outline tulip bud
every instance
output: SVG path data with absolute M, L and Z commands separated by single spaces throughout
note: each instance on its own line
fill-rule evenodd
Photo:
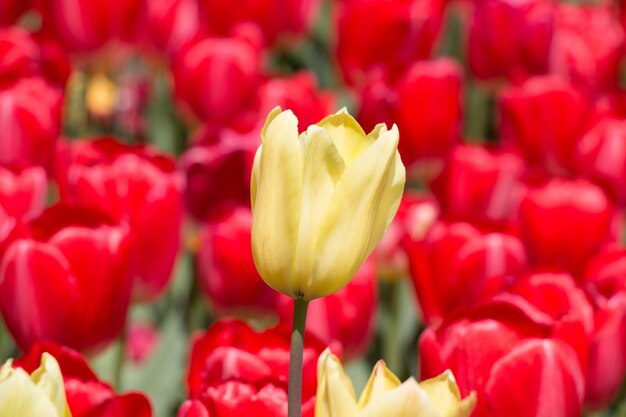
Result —
M 512 79 L 518 79 L 528 75 L 544 73 L 548 68 L 549 51 L 553 35 L 555 1 L 551 0 L 526 0 L 522 1 L 502 0 L 479 0 L 474 2 L 475 8 L 468 38 L 468 55 L 469 65 L 473 74 L 480 79 L 488 79 L 496 77 L 506 77 Z
M 614 207 L 600 188 L 584 180 L 572 180 L 553 179 L 539 185 L 530 187 L 520 203 L 519 218 L 521 235 L 533 264 L 549 267 L 560 267 L 574 272 L 605 243 L 612 239 L 611 229 L 615 214 Z
M 462 398 L 453 375 L 449 370 L 434 378 L 418 383 L 412 378 L 403 383 L 388 369 L 382 360 L 376 364 L 366 386 L 357 403 L 352 384 L 345 372 L 338 358 L 327 349 L 323 352 L 318 361 L 318 387 L 316 399 L 316 417 L 375 416 L 414 417 L 418 412 L 420 417 L 467 417 L 471 414 L 476 402 L 476 397 L 474 393 Z
M 440 203 L 442 211 L 447 218 L 475 221 L 487 224 L 503 225 L 512 219 L 516 213 L 521 191 L 520 179 L 525 167 L 520 157 L 515 153 L 489 149 L 484 147 L 467 145 L 459 145 L 452 151 L 441 175 L 432 183 L 432 188 Z
M 16 365 L 29 372 L 36 369 L 38 358 L 49 352 L 58 362 L 63 378 L 68 405 L 71 412 L 71 417 L 153 417 L 149 399 L 144 394 L 137 392 L 132 392 L 120 395 L 116 394 L 108 384 L 99 380 L 86 361 L 79 353 L 67 347 L 49 342 L 38 342 L 25 355 L 15 361 Z
M 72 417 L 66 399 L 62 375 L 58 363 L 53 356 L 45 352 L 41 356 L 40 366 L 29 375 L 23 368 L 12 368 L 12 360 L 8 360 L 0 369 L 0 415 L 14 417 Z
M 337 56 L 345 79 L 349 85 L 364 86 L 370 72 L 383 70 L 394 80 L 414 61 L 425 59 L 429 57 L 441 29 L 445 0 L 369 0 L 365 1 L 344 2 L 338 5 L 337 42 Z
M 163 291 L 169 282 L 180 243 L 180 231 L 182 220 L 182 182 L 172 158 L 149 147 L 125 145 L 114 138 L 106 137 L 88 141 L 73 141 L 59 151 L 57 176 L 61 198 L 65 201 L 71 201 L 95 206 L 108 213 L 115 219 L 129 224 L 133 238 L 133 265 L 135 270 L 134 297 L 141 300 L 154 299 Z
M 619 81 L 620 65 L 625 48 L 625 34 L 612 5 L 608 4 L 600 5 L 589 5 L 559 4 L 557 8 L 554 40 L 551 52 L 551 72 L 562 74 L 569 77 L 575 81 L 596 89 L 614 89 Z
M 541 164 L 551 170 L 567 168 L 571 168 L 576 143 L 590 125 L 593 119 L 591 101 L 585 92 L 561 77 L 552 75 L 531 78 L 519 86 L 511 86 L 503 91 L 500 102 L 500 111 L 501 115 L 500 132 L 503 141 L 509 146 L 517 150 L 532 164 Z
M 122 330 L 130 300 L 131 278 L 129 265 L 130 251 L 129 231 L 127 227 L 116 223 L 105 214 L 93 208 L 63 205 L 58 205 L 44 211 L 41 216 L 29 222 L 23 235 L 19 235 L 8 247 L 0 265 L 0 309 L 8 329 L 20 347 L 26 349 L 39 340 L 55 341 L 81 351 L 94 350 L 101 348 L 116 338 Z
M 234 208 L 227 216 L 213 222 L 207 222 L 202 226 L 200 247 L 196 262 L 196 268 L 200 286 L 211 303 L 221 315 L 238 312 L 243 313 L 267 313 L 272 312 L 277 293 L 265 284 L 255 269 L 251 247 L 251 235 L 252 215 L 249 209 L 244 207 Z
M 256 154 L 252 177 L 251 196 L 253 215 L 252 236 L 253 256 L 259 273 L 272 288 L 291 297 L 309 300 L 331 294 L 345 286 L 377 244 L 397 211 L 404 188 L 405 170 L 397 150 L 399 134 L 396 125 L 390 131 L 381 123 L 368 136 L 353 118 L 343 110 L 308 128 L 306 132 L 298 136 L 298 121 L 291 111 L 282 112 L 278 107 L 269 116 L 261 134 L 263 142 Z

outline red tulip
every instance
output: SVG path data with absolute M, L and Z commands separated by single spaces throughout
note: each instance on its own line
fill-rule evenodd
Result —
M 485 304 L 463 315 L 450 319 L 441 326 L 426 328 L 419 341 L 421 378 L 430 378 L 447 369 L 451 369 L 455 376 L 462 395 L 476 391 L 478 399 L 473 417 L 526 417 L 555 415 L 565 417 L 575 417 L 581 415 L 585 386 L 585 381 L 577 351 L 562 336 L 578 336 L 582 344 L 586 343 L 580 322 L 556 335 L 554 319 L 525 302 L 518 296 L 511 296 L 507 299 Z
M 186 400 L 181 406 L 178 412 L 177 417 L 210 417 L 209 412 L 201 401 L 195 400 Z
M 40 167 L 21 168 L 15 169 L 0 166 L 0 207 L 2 207 L 7 215 L 18 218 L 31 218 L 40 214 L 43 210 L 45 206 L 47 195 L 47 180 L 45 171 Z
M 191 147 L 181 158 L 182 169 L 185 174 L 185 183 L 184 198 L 187 211 L 198 221 L 208 220 L 215 221 L 235 207 L 240 206 L 250 206 L 250 178 L 255 148 L 244 145 L 220 141 L 211 145 Z
M 578 144 L 577 150 L 578 172 L 602 186 L 612 198 L 622 204 L 626 203 L 626 164 L 626 121 L 616 118 L 607 118 L 599 122 L 582 137 Z
M 17 24 L 19 18 L 30 6 L 31 0 L 3 0 L 0 4 L 0 26 L 8 26 Z
M 359 115 L 359 119 L 366 129 L 372 129 L 377 122 L 396 122 L 403 136 L 399 144 L 399 151 L 406 166 L 416 165 L 414 168 L 421 168 L 424 162 L 441 162 L 447 155 L 450 149 L 460 138 L 462 111 L 461 103 L 462 87 L 462 71 L 458 64 L 452 60 L 443 58 L 430 61 L 417 62 L 406 71 L 396 84 L 386 84 L 383 79 L 376 79 L 370 88 L 364 89 Z
M 531 186 L 523 197 L 520 205 L 519 218 L 521 235 L 531 259 L 536 265 L 561 267 L 571 271 L 575 271 L 607 241 L 611 240 L 611 229 L 614 218 L 614 208 L 600 188 L 584 180 L 564 180 L 555 178 L 537 186 Z
M 221 219 L 205 223 L 201 228 L 200 247 L 196 261 L 196 268 L 200 286 L 212 305 L 222 314 L 231 312 L 244 311 L 262 313 L 272 312 L 278 293 L 265 284 L 256 270 L 252 256 L 251 241 L 252 214 L 250 209 L 242 206 L 234 209 L 227 215 Z
M 418 194 L 408 191 L 403 196 L 398 210 L 392 222 L 387 229 L 380 242 L 373 252 L 377 273 L 381 278 L 390 279 L 396 279 L 408 276 L 409 270 L 408 257 L 404 245 L 406 241 L 412 242 L 421 241 L 429 231 L 439 216 L 439 208 L 435 200 L 431 196 Z
M 311 26 L 319 8 L 320 0 L 294 0 L 287 2 L 282 2 L 278 0 L 246 0 L 235 2 L 226 2 L 219 0 L 201 0 L 201 4 L 206 14 L 202 17 L 207 21 L 209 29 L 212 33 L 219 35 L 230 35 L 237 25 L 247 22 L 251 22 L 259 26 L 264 36 L 266 43 L 272 43 L 282 36 L 286 39 L 291 36 L 305 33 Z
M 509 87 L 503 92 L 500 103 L 501 120 L 500 125 L 500 134 L 504 142 L 516 149 L 532 164 L 542 164 L 549 169 L 571 168 L 573 164 L 573 156 L 576 143 L 593 121 L 592 103 L 589 97 L 582 91 L 561 77 L 555 76 L 532 77 L 520 86 Z
M 344 2 L 338 5 L 337 42 L 337 56 L 346 82 L 351 85 L 365 86 L 370 73 L 382 71 L 389 74 L 393 81 L 414 61 L 429 58 L 441 28 L 445 0 L 360 0 L 358 1 Z
M 622 56 L 625 50 L 625 34 L 612 5 L 587 6 L 568 4 L 560 4 L 557 9 L 554 42 L 551 54 L 551 71 L 568 76 L 573 80 L 595 88 L 606 89 L 616 88 L 619 78 L 620 64 Z
M 39 0 L 38 5 L 42 20 L 42 28 L 44 32 L 62 44 L 67 51 L 74 52 L 93 52 L 102 47 L 110 41 L 123 40 L 129 40 L 135 38 L 143 20 L 143 2 L 136 0 L 124 0 L 116 2 L 111 2 L 104 0 L 97 0 L 86 2 L 58 2 L 54 0 Z
M 58 205 L 44 211 L 42 215 L 27 224 L 27 233 L 23 233 L 12 242 L 5 253 L 0 266 L 0 309 L 9 330 L 20 347 L 26 350 L 39 340 L 55 341 L 80 351 L 92 351 L 102 347 L 115 339 L 122 330 L 130 300 L 131 278 L 129 269 L 130 241 L 127 227 L 116 223 L 103 213 L 93 208 L 63 205 Z
M 278 105 L 284 110 L 292 110 L 298 119 L 301 130 L 320 121 L 329 114 L 335 112 L 336 98 L 331 91 L 319 91 L 316 79 L 313 73 L 306 71 L 301 71 L 289 77 L 276 77 L 268 79 L 258 90 L 259 100 L 258 111 L 259 133 L 268 113 Z
M 457 308 L 469 308 L 485 297 L 495 294 L 513 282 L 518 274 L 526 267 L 526 254 L 519 238 L 509 234 L 496 232 L 482 232 L 470 223 L 461 222 L 453 223 L 441 221 L 434 224 L 430 231 L 422 241 L 410 243 L 407 248 L 410 271 L 419 304 L 426 323 L 438 323 Z
M 197 35 L 204 29 L 204 23 L 200 18 L 199 2 L 196 0 L 152 0 L 146 3 L 148 28 L 151 42 L 157 50 L 164 53 L 170 57 L 175 57 L 178 52 Z
M 376 273 L 373 261 L 367 260 L 353 278 L 343 289 L 329 296 L 314 300 L 309 305 L 306 329 L 316 336 L 324 343 L 330 346 L 337 346 L 341 350 L 344 361 L 348 361 L 359 357 L 366 353 L 372 341 L 374 334 L 375 316 L 377 308 L 377 296 Z M 291 327 L 293 319 L 293 300 L 288 297 L 281 295 L 277 306 L 281 321 Z
M 520 157 L 514 153 L 490 149 L 485 147 L 469 145 L 458 145 L 451 153 L 449 158 L 440 177 L 436 179 L 432 186 L 433 191 L 438 198 L 443 212 L 447 217 L 490 224 L 505 224 L 515 216 L 520 195 L 520 179 L 525 167 Z
M 182 218 L 182 181 L 171 158 L 148 147 L 126 145 L 111 138 L 101 138 L 91 141 L 75 141 L 70 143 L 60 152 L 58 180 L 61 198 L 67 201 L 74 201 L 96 206 L 108 211 L 115 219 L 127 222 L 130 226 L 134 242 L 133 261 L 135 269 L 134 296 L 141 300 L 155 299 L 164 289 L 169 281 L 179 247 Z
M 260 84 L 261 52 L 260 47 L 249 40 L 238 37 L 226 38 L 204 37 L 188 44 L 177 57 L 173 65 L 173 73 L 177 97 L 198 117 L 204 121 L 223 125 L 233 121 L 240 113 L 252 110 L 253 100 L 251 100 Z
M 584 274 L 584 284 L 587 288 L 594 306 L 595 314 L 595 326 L 591 338 L 589 364 L 587 375 L 586 404 L 591 408 L 599 410 L 608 406 L 617 394 L 626 374 L 626 250 L 622 247 L 615 245 L 604 249 L 596 256 L 590 260 Z
M 227 417 L 247 414 L 262 417 L 287 417 L 287 382 L 289 363 L 289 352 L 290 330 L 286 326 L 271 329 L 257 333 L 242 321 L 234 320 L 219 320 L 205 333 L 196 335 L 193 339 L 187 380 L 190 398 L 201 401 L 207 409 L 211 417 Z M 303 374 L 303 415 L 307 417 L 313 416 L 317 360 L 325 346 L 311 334 L 307 332 L 305 339 Z
M 48 342 L 38 342 L 24 356 L 16 360 L 14 365 L 23 368 L 29 372 L 33 372 L 39 365 L 39 359 L 44 352 L 51 354 L 58 362 L 63 376 L 66 395 L 69 407 L 73 417 L 152 417 L 152 412 L 149 400 L 143 393 L 133 392 L 118 396 L 109 385 L 99 380 L 86 361 L 79 353 L 67 347 Z
M 505 0 L 478 0 L 474 2 L 475 7 L 468 38 L 468 57 L 470 69 L 475 76 L 481 79 L 488 79 L 498 77 L 505 77 L 516 80 L 527 75 L 545 73 L 548 68 L 549 53 L 554 30 L 555 1 L 551 0 L 525 0 L 521 1 Z
M 159 335 L 158 330 L 150 324 L 141 322 L 133 322 L 128 328 L 126 347 L 126 354 L 134 364 L 140 364 L 146 361 L 154 351 L 159 340 Z

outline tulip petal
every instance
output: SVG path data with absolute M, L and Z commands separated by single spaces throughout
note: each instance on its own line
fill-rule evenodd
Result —
M 297 282 L 306 283 L 308 279 L 313 273 L 314 263 L 316 259 L 315 244 L 336 184 L 341 177 L 345 169 L 345 164 L 328 133 L 323 129 L 317 126 L 310 126 L 303 137 L 305 149 L 304 158 L 302 193 L 302 208 L 300 214 L 300 225 L 298 231 L 298 240 L 296 248 L 294 266 L 294 278 Z
M 396 165 L 398 137 L 397 131 L 387 132 L 375 142 L 347 168 L 336 186 L 328 208 L 316 247 L 317 261 L 314 274 L 310 278 L 310 297 L 315 298 L 329 294 L 344 286 L 354 274 L 382 236 L 387 226 L 387 218 L 396 214 L 389 212 L 390 208 L 398 207 L 401 197 L 404 183 L 403 178 L 396 180 L 396 176 L 403 172 Z M 381 217 L 386 221 L 376 223 Z M 345 253 L 348 247 L 351 257 Z
M 62 374 L 58 362 L 49 353 L 43 353 L 41 357 L 41 364 L 39 368 L 32 373 L 31 377 L 33 381 L 45 394 L 51 401 L 54 406 L 57 410 L 59 416 L 69 415 Z
M 474 392 L 464 399 L 461 399 L 461 395 L 451 370 L 446 370 L 445 372 L 436 377 L 420 382 L 420 386 L 427 394 L 431 401 L 438 409 L 440 417 L 468 417 L 473 410 L 476 400 L 476 396 Z
M 401 385 L 401 383 L 395 375 L 386 367 L 386 366 L 383 360 L 377 362 L 359 400 L 359 408 L 362 409 L 370 403 L 374 401 L 385 393 Z
M 317 126 L 324 128 L 331 136 L 339 153 L 344 161 L 348 165 L 365 151 L 374 141 L 371 137 L 367 136 L 356 120 L 344 108 L 334 114 L 328 116 L 318 123 Z
M 297 119 L 291 111 L 285 111 L 276 116 L 267 129 L 259 162 L 258 168 L 253 168 L 253 174 L 257 174 L 253 180 L 257 182 L 255 199 L 252 203 L 254 213 L 252 229 L 253 255 L 259 273 L 272 288 L 285 294 L 296 295 L 297 291 L 291 278 L 291 264 L 297 240 L 302 197 L 303 145 L 298 139 Z
M 334 417 L 355 416 L 359 415 L 354 389 L 352 383 L 345 373 L 339 359 L 328 350 L 327 348 L 320 356 L 318 360 L 318 385 L 316 398 L 315 417 Z
M 411 378 L 403 383 L 398 387 L 389 391 L 374 399 L 361 411 L 360 417 L 412 417 L 416 416 L 423 417 L 441 417 L 431 402 L 427 394 L 418 384 L 415 379 Z

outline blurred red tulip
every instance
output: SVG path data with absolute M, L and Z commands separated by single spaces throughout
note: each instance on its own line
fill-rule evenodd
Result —
M 521 85 L 509 87 L 502 93 L 500 104 L 501 121 L 500 126 L 500 135 L 505 144 L 517 150 L 532 164 L 542 164 L 551 170 L 572 169 L 575 147 L 576 143 L 593 121 L 592 102 L 586 94 L 566 80 L 558 76 L 542 76 L 531 78 Z
M 233 144 L 222 141 L 204 146 L 194 146 L 188 149 L 181 158 L 180 164 L 185 175 L 185 183 L 184 198 L 187 211 L 198 221 L 215 221 L 235 207 L 250 205 L 250 178 L 255 149 L 244 144 Z
M 68 52 L 94 52 L 111 41 L 125 41 L 134 39 L 143 22 L 144 4 L 138 0 L 124 0 L 116 2 L 109 2 L 105 0 L 96 0 L 87 2 L 71 1 L 39 0 L 37 4 L 42 20 L 42 29 L 45 34 L 57 40 Z
M 164 290 L 169 281 L 180 244 L 180 232 L 182 220 L 182 181 L 172 158 L 149 147 L 127 145 L 109 137 L 87 141 L 72 141 L 59 151 L 58 178 L 60 195 L 63 200 L 93 205 L 107 211 L 116 219 L 129 223 L 133 237 L 133 264 L 135 271 L 133 294 L 138 300 L 153 300 Z
M 278 293 L 269 287 L 262 279 L 257 271 L 252 257 L 251 240 L 252 214 L 250 209 L 242 206 L 234 209 L 227 215 L 218 220 L 204 223 L 201 230 L 200 247 L 196 261 L 196 268 L 200 286 L 210 302 L 220 314 L 226 314 L 240 312 L 250 312 L 259 314 L 272 312 Z
M 204 29 L 204 23 L 200 18 L 200 6 L 198 0 L 152 0 L 145 4 L 147 11 L 147 20 L 151 44 L 159 51 L 165 54 L 169 57 L 175 57 L 180 50 Z
M 0 4 L 0 26 L 7 26 L 16 25 L 20 16 L 30 8 L 31 4 L 31 0 L 3 0 Z
M 243 0 L 236 2 L 227 2 L 220 0 L 200 0 L 201 4 L 205 13 L 203 17 L 207 22 L 210 32 L 219 35 L 230 35 L 237 25 L 247 22 L 251 22 L 259 26 L 267 43 L 272 43 L 283 35 L 283 39 L 287 39 L 291 36 L 303 34 L 309 30 L 316 16 L 321 2 L 317 0 L 293 0 L 285 3 L 278 0 Z
M 137 392 L 132 392 L 118 396 L 109 385 L 99 380 L 95 373 L 91 370 L 86 360 L 77 352 L 67 347 L 48 342 L 40 342 L 32 346 L 24 356 L 16 360 L 14 365 L 23 368 L 29 372 L 33 372 L 38 368 L 41 355 L 46 352 L 54 356 L 60 366 L 64 381 L 66 395 L 69 407 L 73 417 L 152 417 L 150 402 L 144 394 Z
M 376 312 L 377 308 L 377 292 L 376 273 L 373 260 L 367 260 L 348 284 L 341 290 L 329 296 L 311 301 L 308 308 L 306 328 L 326 345 L 335 346 L 342 352 L 342 357 L 344 361 L 358 358 L 367 352 L 373 339 Z M 291 327 L 293 322 L 293 299 L 281 294 L 277 307 L 282 322 Z
M 157 328 L 150 324 L 140 321 L 131 323 L 128 327 L 126 339 L 126 354 L 134 364 L 140 364 L 146 361 L 153 353 L 159 340 L 159 333 Z
M 371 73 L 382 72 L 387 73 L 393 81 L 414 61 L 428 58 L 441 29 L 445 0 L 358 0 L 338 4 L 337 43 L 337 56 L 346 82 L 351 85 L 364 86 Z
M 577 151 L 578 172 L 603 187 L 609 195 L 621 204 L 626 204 L 626 147 L 626 123 L 623 119 L 613 118 L 605 118 L 599 122 L 584 135 L 578 144 Z
M 247 414 L 262 417 L 287 417 L 287 383 L 289 360 L 290 329 L 285 326 L 257 332 L 240 320 L 219 320 L 205 333 L 197 334 L 193 337 L 187 380 L 190 398 L 199 400 L 205 405 L 211 417 L 227 417 Z M 314 409 L 314 397 L 316 390 L 316 377 L 317 359 L 325 347 L 316 337 L 307 332 L 305 339 L 303 370 L 303 416 L 312 417 Z
M 595 326 L 591 339 L 589 365 L 587 373 L 586 403 L 591 409 L 599 410 L 608 406 L 617 394 L 626 374 L 626 249 L 617 245 L 613 245 L 604 249 L 596 256 L 590 260 L 584 274 L 584 284 L 587 289 L 594 306 L 595 314 Z
M 225 38 L 205 37 L 196 40 L 185 46 L 176 59 L 172 68 L 175 84 L 176 96 L 202 121 L 226 125 L 242 112 L 251 111 L 254 103 L 253 97 L 261 81 L 261 51 L 259 46 L 248 40 L 240 37 Z
M 553 320 L 546 314 L 523 302 L 512 302 L 502 300 L 484 304 L 465 314 L 450 319 L 441 326 L 427 328 L 421 336 L 419 342 L 421 378 L 433 377 L 450 368 L 454 374 L 462 395 L 476 391 L 478 398 L 477 405 L 472 415 L 476 417 L 526 417 L 554 415 L 565 417 L 576 417 L 581 415 L 585 386 L 584 376 L 576 350 L 558 335 L 554 335 Z M 580 326 L 574 326 L 566 336 L 579 335 L 581 344 L 587 343 Z M 512 297 L 520 301 L 520 297 Z
M 44 211 L 41 216 L 29 222 L 25 233 L 18 236 L 9 246 L 0 264 L 0 308 L 7 326 L 19 346 L 26 350 L 39 340 L 54 341 L 80 351 L 92 351 L 103 347 L 115 339 L 122 330 L 129 304 L 132 280 L 129 272 L 130 242 L 128 228 L 115 222 L 106 215 L 94 208 L 77 206 L 57 205 Z
M 362 90 L 361 106 L 358 117 L 366 130 L 372 129 L 377 122 L 397 123 L 402 135 L 398 148 L 404 163 L 408 168 L 414 165 L 413 170 L 423 168 L 425 162 L 434 162 L 438 166 L 447 155 L 451 147 L 460 139 L 462 119 L 462 70 L 456 62 L 449 59 L 444 58 L 435 60 L 418 62 L 412 65 L 394 85 L 388 84 L 381 78 L 374 79 L 374 83 Z
M 195 400 L 186 400 L 181 406 L 178 412 L 177 417 L 210 417 L 209 412 L 201 401 Z
M 521 201 L 519 215 L 519 224 L 522 238 L 529 253 L 531 261 L 536 265 L 559 267 L 574 272 L 605 243 L 611 240 L 612 226 L 615 214 L 613 206 L 600 188 L 584 180 L 567 180 L 555 178 L 536 186 L 530 186 Z
M 470 223 L 440 221 L 435 223 L 422 241 L 412 242 L 407 245 L 410 271 L 419 305 L 426 323 L 438 323 L 456 309 L 471 307 L 483 298 L 497 293 L 515 281 L 516 277 L 527 265 L 526 254 L 522 244 L 518 238 L 509 234 L 497 232 L 482 232 Z
M 468 37 L 468 56 L 469 66 L 473 74 L 480 79 L 503 77 L 516 80 L 528 75 L 545 73 L 548 68 L 550 48 L 554 30 L 555 0 L 475 0 L 475 7 Z
M 332 92 L 319 90 L 314 74 L 307 71 L 300 71 L 289 77 L 274 77 L 267 80 L 258 90 L 259 100 L 258 111 L 260 128 L 264 122 L 267 115 L 274 107 L 279 106 L 284 110 L 288 109 L 292 110 L 298 119 L 300 129 L 305 129 L 309 126 L 318 122 L 328 115 L 335 112 L 336 98 Z
M 451 153 L 442 173 L 432 184 L 432 190 L 437 197 L 445 217 L 494 225 L 503 225 L 515 217 L 521 191 L 520 179 L 525 169 L 522 159 L 517 154 L 474 145 L 458 145 Z
M 621 25 L 612 5 L 608 4 L 601 5 L 589 5 L 559 4 L 556 15 L 556 23 L 553 47 L 551 51 L 551 71 L 568 76 L 574 81 L 599 89 L 612 89 L 616 87 L 619 80 L 620 64 L 626 47 L 624 30 Z
M 404 245 L 405 241 L 413 242 L 420 241 L 424 238 L 439 216 L 439 208 L 434 198 L 429 195 L 423 195 L 409 191 L 405 191 L 396 215 L 384 234 L 382 239 L 373 252 L 378 276 L 384 279 L 392 280 L 407 277 L 409 273 L 408 257 Z
M 46 174 L 43 168 L 39 167 L 20 168 L 4 167 L 0 166 L 0 205 L 8 215 L 18 218 L 31 218 L 39 215 L 43 210 L 45 206 L 47 195 L 47 181 Z

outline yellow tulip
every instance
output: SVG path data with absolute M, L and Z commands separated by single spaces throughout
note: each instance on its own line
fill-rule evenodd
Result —
M 403 383 L 385 366 L 383 360 L 377 363 L 361 396 L 357 402 L 352 383 L 345 373 L 339 360 L 327 349 L 320 357 L 318 363 L 318 384 L 315 413 L 315 417 L 469 417 L 475 405 L 476 399 L 475 392 L 462 399 L 453 375 L 449 370 L 436 377 L 419 383 L 412 377 Z
M 30 375 L 21 368 L 12 369 L 12 360 L 7 361 L 0 369 L 0 416 L 5 417 L 71 417 L 65 395 L 63 379 L 58 363 L 51 355 L 44 353 L 41 359 L 41 366 Z
M 253 214 L 252 245 L 256 267 L 267 284 L 276 290 L 297 299 L 310 300 L 331 294 L 345 286 L 377 244 L 397 211 L 405 184 L 405 170 L 397 150 L 399 133 L 395 124 L 389 131 L 384 124 L 378 124 L 368 136 L 345 109 L 327 117 L 298 136 L 298 121 L 293 113 L 276 108 L 269 115 L 261 134 L 262 143 L 255 156 L 251 187 L 251 198 Z

